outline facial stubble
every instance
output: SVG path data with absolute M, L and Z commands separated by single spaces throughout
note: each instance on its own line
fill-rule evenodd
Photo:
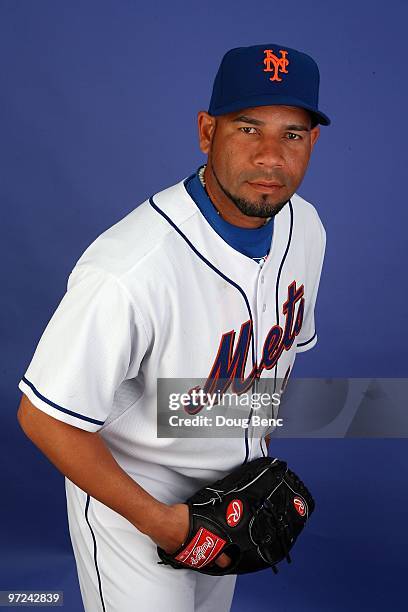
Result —
M 279 213 L 282 208 L 287 204 L 289 200 L 287 200 L 273 204 L 267 202 L 268 194 L 261 195 L 262 200 L 257 202 L 242 198 L 231 193 L 220 181 L 215 171 L 214 166 L 211 159 L 211 168 L 218 185 L 223 192 L 236 206 L 241 212 L 247 216 L 253 217 L 266 218 L 272 217 Z

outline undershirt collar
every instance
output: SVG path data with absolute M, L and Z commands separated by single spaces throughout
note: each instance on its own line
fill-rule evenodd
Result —
M 244 228 L 236 226 L 226 221 L 220 216 L 200 181 L 198 174 L 199 167 L 196 172 L 183 181 L 187 191 L 200 210 L 203 215 L 213 228 L 231 247 L 245 255 L 257 261 L 264 261 L 269 252 L 271 245 L 273 233 L 274 221 L 273 217 L 264 225 L 258 228 Z

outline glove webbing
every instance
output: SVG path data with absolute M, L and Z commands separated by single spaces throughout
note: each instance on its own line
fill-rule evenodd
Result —
M 288 532 L 289 526 L 287 522 L 283 522 L 286 515 L 279 515 L 274 508 L 274 504 L 268 499 L 264 502 L 265 513 L 273 518 L 276 526 L 276 536 L 285 554 L 285 557 L 288 563 L 292 563 L 287 544 L 289 537 Z M 266 549 L 261 552 L 262 557 L 266 557 L 266 561 L 271 564 L 271 568 L 275 575 L 278 573 L 276 563 L 271 560 L 268 549 Z M 261 541 L 261 545 L 267 543 L 271 538 L 271 534 L 269 534 Z

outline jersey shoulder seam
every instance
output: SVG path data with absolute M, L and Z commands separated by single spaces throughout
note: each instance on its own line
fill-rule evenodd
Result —
M 149 336 L 147 332 L 147 326 L 145 322 L 144 317 L 139 307 L 136 303 L 134 299 L 125 285 L 120 278 L 108 270 L 105 269 L 92 263 L 88 263 L 84 262 L 74 267 L 71 273 L 72 274 L 77 270 L 84 268 L 88 268 L 95 271 L 102 273 L 102 275 L 112 278 L 126 295 L 130 303 L 131 303 L 140 319 L 145 336 L 147 344 L 149 343 Z

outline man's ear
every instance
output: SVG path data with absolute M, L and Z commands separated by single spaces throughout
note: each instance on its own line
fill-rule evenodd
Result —
M 201 150 L 204 154 L 208 154 L 211 147 L 211 143 L 216 125 L 216 117 L 211 116 L 205 111 L 199 111 L 197 116 L 199 137 L 199 145 Z
M 315 127 L 311 129 L 310 133 L 311 137 L 311 151 L 319 137 L 320 133 L 320 127 L 321 126 L 317 125 Z

